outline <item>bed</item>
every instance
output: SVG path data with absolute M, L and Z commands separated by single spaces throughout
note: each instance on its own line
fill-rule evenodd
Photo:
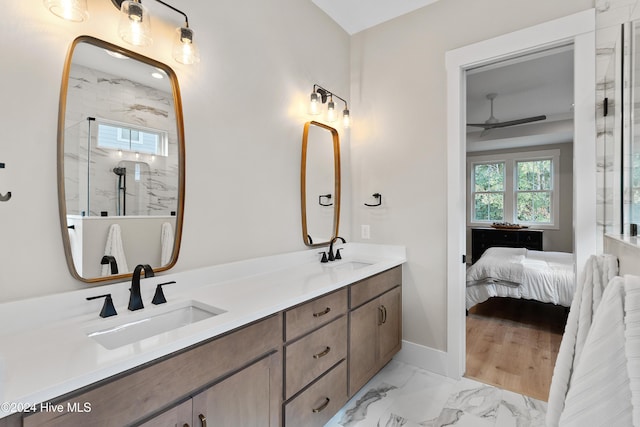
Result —
M 506 297 L 528 299 L 570 307 L 575 288 L 574 258 L 572 253 L 537 251 L 519 248 L 492 247 L 487 249 L 479 260 L 467 269 L 466 284 L 466 306 L 467 310 L 475 305 L 485 301 L 492 297 Z

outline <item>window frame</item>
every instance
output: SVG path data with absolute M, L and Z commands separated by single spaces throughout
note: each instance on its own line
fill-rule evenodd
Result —
M 470 218 L 475 219 L 476 209 L 475 196 L 478 194 L 501 194 L 503 198 L 503 220 L 504 222 L 506 204 L 507 198 L 506 194 L 508 189 L 507 184 L 507 165 L 505 161 L 499 160 L 497 161 L 479 161 L 475 162 L 471 165 L 470 196 Z M 503 166 L 502 177 L 503 175 L 502 191 L 475 191 L 476 184 L 475 181 L 475 170 L 478 165 L 490 165 L 492 164 L 502 164 Z M 495 222 L 495 220 L 482 220 L 476 222 L 487 223 Z
M 96 118 L 96 132 L 95 141 L 96 147 L 105 150 L 120 151 L 165 157 L 169 156 L 169 133 L 165 130 L 146 127 L 133 124 L 100 118 Z M 116 135 L 116 140 L 123 142 L 130 141 L 129 149 L 116 148 L 108 146 L 100 145 L 99 130 L 99 125 L 104 125 L 117 128 Z M 156 153 L 141 151 L 135 149 L 135 144 L 140 145 L 144 144 L 142 137 L 142 133 L 150 134 L 154 134 L 158 136 L 158 141 Z M 130 139 L 122 138 L 122 129 L 127 129 L 131 131 L 138 131 L 138 139 Z
M 469 187 L 466 193 L 467 201 L 467 226 L 472 227 L 490 226 L 494 221 L 479 221 L 474 219 L 475 209 L 473 196 L 474 192 L 474 169 L 476 164 L 500 163 L 505 162 L 505 196 L 503 221 L 525 225 L 539 229 L 559 229 L 560 175 L 560 149 L 480 155 L 467 156 L 467 180 Z M 517 170 L 516 166 L 518 162 L 538 161 L 539 160 L 551 160 L 552 164 L 551 179 L 551 222 L 547 223 L 517 221 L 517 194 L 522 191 L 517 190 Z

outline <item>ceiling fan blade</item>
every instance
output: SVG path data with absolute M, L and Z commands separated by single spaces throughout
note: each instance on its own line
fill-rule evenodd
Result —
M 539 121 L 546 120 L 546 114 L 537 116 L 520 119 L 502 122 L 490 123 L 478 123 L 476 124 L 468 123 L 467 126 L 478 127 L 485 129 L 491 129 L 507 127 Z

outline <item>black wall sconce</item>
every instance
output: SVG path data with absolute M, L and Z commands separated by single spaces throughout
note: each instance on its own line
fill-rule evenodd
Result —
M 111 0 L 114 6 L 121 11 L 118 34 L 125 42 L 137 46 L 146 46 L 152 44 L 152 38 L 150 32 L 150 19 L 148 9 L 138 0 Z M 199 62 L 199 53 L 193 42 L 193 30 L 190 29 L 187 15 L 178 9 L 161 0 L 153 0 L 156 2 L 182 15 L 185 21 L 184 26 L 176 29 L 177 34 L 172 52 L 173 58 L 178 62 L 189 65 Z M 74 22 L 83 22 L 89 18 L 86 0 L 43 0 L 45 7 L 55 15 L 63 19 Z
M 334 96 L 339 99 L 344 103 L 343 118 L 343 128 L 350 128 L 350 113 L 348 107 L 347 101 L 341 97 L 314 83 L 312 93 L 310 96 L 310 100 L 309 113 L 315 115 L 320 114 L 321 104 L 327 103 L 327 121 L 334 122 L 337 118 L 337 113 L 335 109 L 335 103 L 332 101 Z

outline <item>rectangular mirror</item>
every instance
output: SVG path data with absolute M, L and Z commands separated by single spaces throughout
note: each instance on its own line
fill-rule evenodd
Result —
M 302 147 L 301 182 L 301 202 L 303 242 L 310 247 L 328 245 L 333 237 L 338 236 L 340 205 L 340 156 L 339 137 L 336 129 L 318 122 L 311 121 L 304 124 Z
M 150 264 L 157 272 L 173 267 L 177 259 L 181 236 L 184 199 L 184 135 L 180 94 L 176 75 L 168 66 L 125 49 L 88 36 L 81 36 L 73 42 L 66 60 L 61 91 L 58 130 L 58 179 L 61 226 L 68 265 L 73 276 L 87 282 L 128 278 L 137 264 Z

